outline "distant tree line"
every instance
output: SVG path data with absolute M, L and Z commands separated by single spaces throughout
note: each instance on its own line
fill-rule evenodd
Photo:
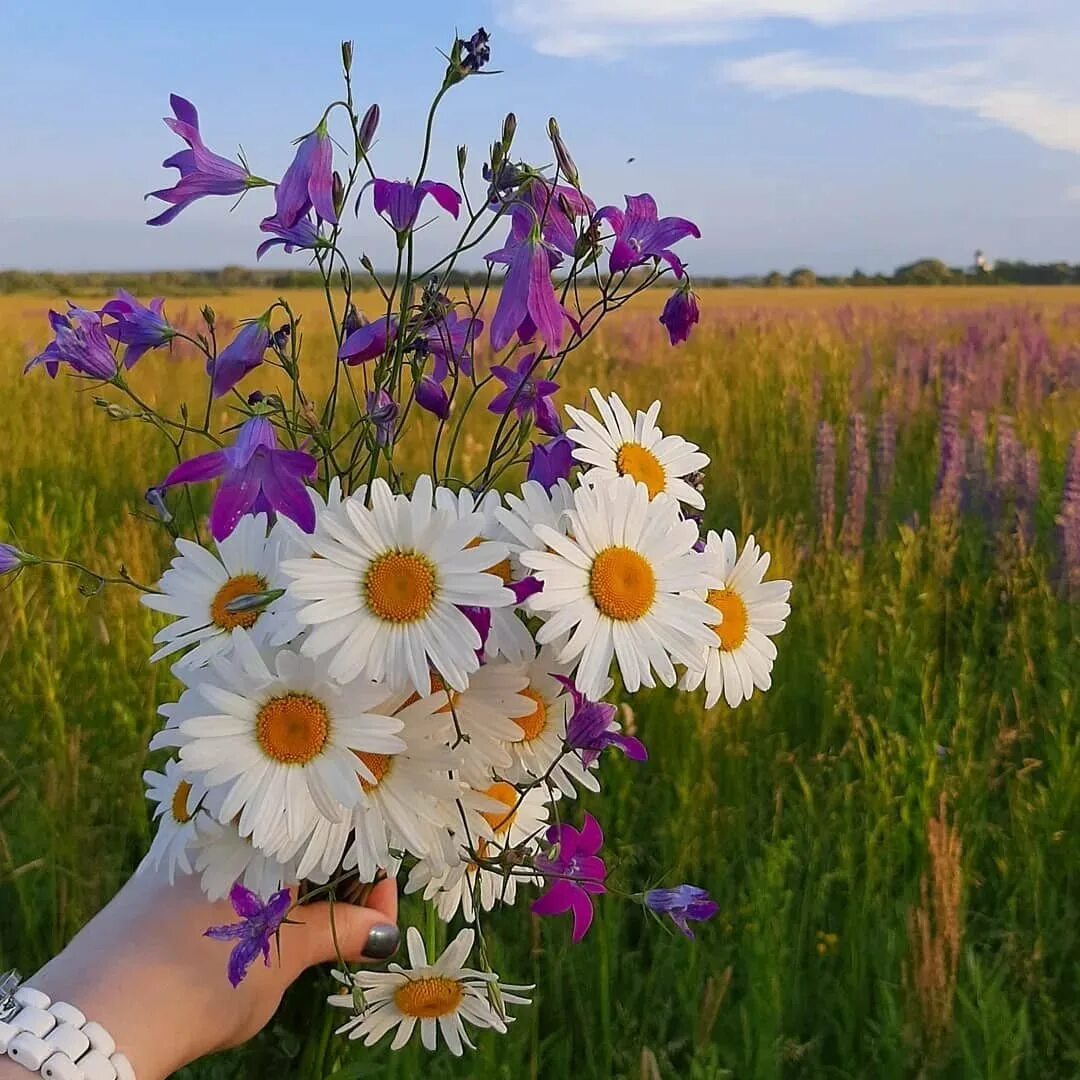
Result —
M 322 286 L 317 271 L 252 268 L 229 266 L 214 270 L 179 270 L 136 272 L 95 272 L 65 273 L 0 270 L 0 295 L 27 292 L 67 296 L 108 294 L 121 287 L 143 295 L 167 295 L 217 293 L 249 288 L 282 290 Z M 1059 285 L 1080 284 L 1080 265 L 1065 262 L 1039 263 L 1002 260 L 991 266 L 953 267 L 936 258 L 923 258 L 897 268 L 892 274 L 868 274 L 856 268 L 851 275 L 820 275 L 804 266 L 785 274 L 777 270 L 765 275 L 694 277 L 698 286 L 731 287 L 900 286 L 971 285 Z M 455 272 L 448 283 L 454 288 L 466 284 L 480 286 L 488 278 L 484 271 L 469 273 Z

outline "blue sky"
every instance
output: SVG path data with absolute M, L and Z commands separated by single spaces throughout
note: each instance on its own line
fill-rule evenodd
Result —
M 535 161 L 548 160 L 545 120 L 555 114 L 596 202 L 620 202 L 622 194 L 652 190 L 664 212 L 691 217 L 704 233 L 681 251 L 699 273 L 747 273 L 809 265 L 826 272 L 875 271 L 930 253 L 964 264 L 978 246 L 994 257 L 1080 261 L 1080 6 L 1073 0 L 694 0 L 479 0 L 464 3 L 250 2 L 165 4 L 63 0 L 36 5 L 0 0 L 4 63 L 0 68 L 0 130 L 7 160 L 0 172 L 0 268 L 129 269 L 252 264 L 269 195 L 256 192 L 230 215 L 228 200 L 203 200 L 164 229 L 147 229 L 143 193 L 173 182 L 159 163 L 180 145 L 161 123 L 173 89 L 196 102 L 206 144 L 228 156 L 241 144 L 255 172 L 275 179 L 289 162 L 292 139 L 310 129 L 338 89 L 338 41 L 355 38 L 358 96 L 379 102 L 384 115 L 375 161 L 380 175 L 403 178 L 414 171 L 424 110 L 443 68 L 435 48 L 483 23 L 492 34 L 494 77 L 470 80 L 453 93 L 440 116 L 432 176 L 453 181 L 455 144 L 473 147 L 472 179 L 508 108 L 519 116 L 517 151 Z M 391 250 L 384 226 L 364 212 L 351 233 L 351 247 L 384 265 Z M 448 233 L 438 224 L 426 237 L 433 246 Z

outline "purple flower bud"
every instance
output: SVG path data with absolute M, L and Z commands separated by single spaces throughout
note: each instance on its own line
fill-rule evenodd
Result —
M 146 502 L 150 506 L 161 521 L 167 523 L 173 521 L 173 515 L 169 510 L 164 497 L 164 487 L 160 486 L 152 486 L 146 492 L 144 497 Z
M 433 414 L 441 420 L 447 420 L 450 410 L 450 402 L 443 385 L 428 376 L 424 376 L 416 383 L 415 394 L 415 400 L 420 407 Z
M 568 479 L 574 463 L 572 453 L 574 444 L 564 435 L 560 435 L 546 444 L 533 443 L 527 470 L 527 479 L 537 481 L 548 491 L 555 487 L 560 479 Z
M 853 413 L 849 420 L 848 439 L 848 471 L 845 513 L 841 528 L 841 544 L 847 554 L 854 555 L 861 548 L 865 525 L 867 496 L 869 484 L 869 453 L 867 427 L 862 413 Z
M 699 322 L 700 314 L 698 302 L 695 294 L 691 291 L 688 284 L 675 290 L 668 299 L 659 318 L 660 323 L 665 326 L 672 346 L 687 340 L 694 325 Z
M 504 119 L 500 142 L 505 152 L 508 152 L 512 144 L 516 132 L 517 122 L 515 114 L 509 111 Z
M 215 360 L 208 360 L 207 370 L 212 376 L 214 397 L 221 397 L 232 389 L 251 371 L 262 363 L 264 355 L 270 344 L 269 315 L 269 311 L 262 316 L 244 325 L 227 347 L 220 352 Z
M 362 324 L 346 338 L 339 350 L 338 357 L 351 366 L 361 364 L 381 356 L 389 345 L 396 337 L 398 324 L 396 318 L 383 316 L 373 322 Z
M 364 114 L 359 129 L 359 138 L 362 150 L 366 153 L 373 143 L 380 121 L 380 108 L 377 103 L 373 103 Z
M 368 418 L 375 426 L 377 444 L 381 446 L 389 446 L 393 441 L 395 432 L 394 427 L 399 411 L 397 404 L 385 389 L 367 393 L 366 403 L 368 411 Z
M 548 124 L 548 134 L 554 150 L 558 167 L 563 176 L 576 188 L 579 184 L 579 174 L 575 163 L 561 135 L 556 118 L 550 117 Z
M 835 436 L 831 425 L 826 421 L 821 421 L 818 425 L 815 437 L 815 479 L 817 498 L 819 530 L 826 548 L 831 548 L 835 521 L 836 449 Z
M 681 933 L 689 939 L 693 939 L 694 935 L 689 926 L 689 921 L 708 921 L 720 910 L 718 904 L 710 898 L 706 890 L 688 884 L 684 884 L 674 888 L 649 890 L 644 897 L 645 907 L 659 915 L 668 915 Z

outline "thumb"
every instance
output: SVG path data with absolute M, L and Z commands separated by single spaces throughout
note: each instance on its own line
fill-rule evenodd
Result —
M 304 925 L 295 935 L 304 942 L 296 955 L 303 968 L 338 960 L 339 956 L 350 962 L 365 960 L 376 961 L 387 959 L 395 951 L 399 935 L 396 927 L 398 903 L 396 880 L 385 879 L 374 886 L 364 906 L 341 901 L 316 903 L 300 906 L 291 913 L 290 920 Z M 364 955 L 370 939 L 371 956 Z

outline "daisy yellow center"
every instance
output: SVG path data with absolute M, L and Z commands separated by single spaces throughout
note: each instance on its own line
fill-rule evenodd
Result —
M 504 585 L 509 585 L 512 581 L 512 570 L 509 558 L 507 558 L 485 569 L 485 572 L 498 576 L 502 581 Z M 466 549 L 476 548 L 482 542 L 481 538 L 477 537 L 472 540 L 466 545 Z
M 744 601 L 738 593 L 730 589 L 709 590 L 707 601 L 723 616 L 720 624 L 713 627 L 721 642 L 721 648 L 726 651 L 733 651 L 739 648 L 746 638 L 749 626 L 749 614 Z
M 188 799 L 191 789 L 191 784 L 185 780 L 181 780 L 177 785 L 171 803 L 171 815 L 178 824 L 185 824 L 190 821 L 192 816 L 187 810 Z
M 258 711 L 256 719 L 256 735 L 259 745 L 268 757 L 283 764 L 294 765 L 306 764 L 319 755 L 327 743 L 330 725 L 329 716 L 324 705 L 310 695 L 291 693 L 270 700 Z
M 374 777 L 374 783 L 361 776 L 360 780 L 362 789 L 367 793 L 373 792 L 390 771 L 393 759 L 391 755 L 359 751 L 353 751 Z
M 603 615 L 618 621 L 634 621 L 646 616 L 656 597 L 656 579 L 651 565 L 639 552 L 620 546 L 613 546 L 600 551 L 593 562 L 590 572 L 589 590 L 598 608 Z
M 619 475 L 632 477 L 636 481 L 646 485 L 650 500 L 666 489 L 666 477 L 662 465 L 653 452 L 636 443 L 625 443 L 617 451 L 616 464 Z
M 267 588 L 267 582 L 257 574 L 244 574 L 229 579 L 218 591 L 211 604 L 210 613 L 213 624 L 224 630 L 229 631 L 239 628 L 250 629 L 259 618 L 261 611 L 233 612 L 228 610 L 227 605 L 243 596 L 264 592 Z
M 424 618 L 432 607 L 436 594 L 436 579 L 435 568 L 425 556 L 409 551 L 389 551 L 377 557 L 370 565 L 364 585 L 365 598 L 368 606 L 379 619 L 395 623 L 410 623 Z
M 484 812 L 483 816 L 497 835 L 503 835 L 508 831 L 514 820 L 516 813 L 514 809 L 517 805 L 519 800 L 519 794 L 513 786 L 505 782 L 500 781 L 490 786 L 484 793 L 489 798 L 496 800 L 508 808 L 508 812 Z
M 547 708 L 543 697 L 530 687 L 520 691 L 521 695 L 531 700 L 534 704 L 534 709 L 530 714 L 513 718 L 515 723 L 521 728 L 524 736 L 524 741 L 531 741 L 539 737 L 545 730 L 547 726 Z
M 438 976 L 409 980 L 394 993 L 394 1000 L 397 1007 L 406 1016 L 422 1019 L 434 1019 L 455 1013 L 462 1002 L 464 994 L 461 984 L 456 980 Z

